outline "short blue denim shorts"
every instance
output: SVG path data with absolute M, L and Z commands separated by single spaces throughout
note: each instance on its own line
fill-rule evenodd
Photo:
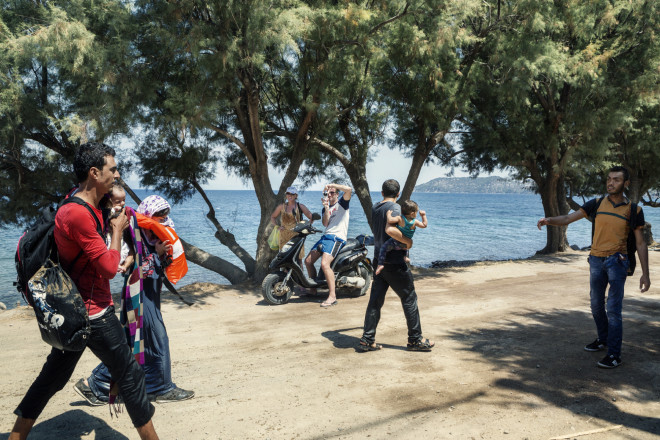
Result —
M 330 254 L 333 258 L 337 255 L 341 248 L 345 243 L 345 241 L 331 234 L 327 234 L 322 236 L 318 242 L 311 249 L 323 253 Z

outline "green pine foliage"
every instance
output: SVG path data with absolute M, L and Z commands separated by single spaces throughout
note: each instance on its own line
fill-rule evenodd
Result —
M 425 162 L 438 162 L 465 169 L 473 174 L 507 168 L 515 177 L 534 180 L 547 216 L 568 212 L 566 199 L 596 191 L 601 173 L 612 163 L 623 163 L 632 170 L 631 198 L 651 203 L 660 181 L 657 141 L 660 64 L 658 2 L 638 0 L 553 1 L 443 0 L 390 0 L 342 2 L 315 0 L 252 0 L 148 2 L 70 0 L 47 3 L 24 0 L 2 0 L 0 22 L 0 224 L 22 223 L 35 216 L 39 207 L 56 202 L 73 183 L 70 160 L 79 142 L 91 139 L 125 145 L 124 164 L 139 172 L 144 185 L 154 186 L 177 200 L 188 197 L 215 176 L 218 165 L 252 183 L 262 208 L 260 238 L 277 199 L 293 181 L 307 185 L 322 179 L 350 180 L 366 211 L 370 205 L 365 164 L 386 145 L 414 159 L 402 195 L 410 193 Z M 550 227 L 547 251 L 561 250 L 565 244 L 561 233 Z M 256 270 L 271 257 L 260 241 Z M 272 182 L 268 166 L 284 173 L 282 181 Z
M 501 14 L 510 18 L 509 25 L 488 38 L 472 72 L 477 75 L 470 107 L 460 119 L 468 134 L 462 138 L 462 164 L 470 171 L 489 170 L 498 167 L 512 167 L 520 177 L 528 177 L 534 181 L 542 198 L 546 216 L 565 214 L 569 209 L 564 199 L 566 178 L 584 163 L 597 163 L 607 157 L 614 132 L 626 125 L 626 121 L 634 114 L 640 96 L 657 95 L 658 23 L 658 7 L 656 2 L 635 1 L 549 2 L 534 0 L 501 4 Z M 549 228 L 547 251 L 563 250 L 566 241 Z

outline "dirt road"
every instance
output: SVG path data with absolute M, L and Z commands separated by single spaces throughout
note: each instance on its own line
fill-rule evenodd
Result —
M 651 291 L 641 294 L 637 289 L 638 275 L 628 281 L 624 306 L 623 366 L 613 370 L 598 369 L 595 364 L 605 353 L 587 353 L 581 348 L 595 338 L 595 328 L 589 311 L 587 254 L 578 251 L 564 256 L 511 262 L 480 263 L 472 267 L 415 271 L 424 335 L 438 342 L 432 353 L 406 352 L 406 326 L 398 297 L 388 293 L 376 339 L 385 347 L 379 352 L 360 353 L 356 351 L 368 298 L 339 298 L 339 304 L 325 311 L 313 300 L 295 297 L 284 306 L 265 306 L 257 286 L 248 290 L 212 285 L 198 285 L 184 288 L 185 295 L 196 303 L 190 308 L 168 295 L 163 310 L 171 342 L 175 383 L 184 388 L 196 390 L 196 397 L 183 403 L 159 404 L 153 421 L 162 439 L 541 439 L 561 438 L 596 439 L 659 439 L 660 433 L 660 254 L 651 254 Z M 0 439 L 5 439 L 13 423 L 12 412 L 39 371 L 48 351 L 27 309 L 0 312 Z M 87 350 L 67 387 L 52 399 L 33 431 L 32 439 L 137 439 L 127 414 L 111 419 L 108 407 L 88 407 L 71 388 L 77 379 L 88 374 L 98 362 Z

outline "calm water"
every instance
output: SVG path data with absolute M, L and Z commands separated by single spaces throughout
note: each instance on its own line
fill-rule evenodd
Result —
M 410 254 L 413 264 L 428 267 L 435 260 L 500 260 L 526 258 L 545 246 L 546 233 L 536 229 L 536 223 L 543 213 L 540 197 L 534 194 L 456 194 L 416 193 L 412 197 L 427 214 L 430 227 L 416 231 L 414 246 Z M 256 233 L 259 221 L 259 207 L 254 191 L 209 191 L 217 216 L 223 227 L 235 235 L 238 243 L 253 256 L 256 250 Z M 208 252 L 228 260 L 242 268 L 241 262 L 213 236 L 215 230 L 205 216 L 207 210 L 201 196 L 197 195 L 182 204 L 173 207 L 172 215 L 177 231 L 182 238 Z M 12 284 L 15 279 L 14 254 L 21 229 L 0 229 L 0 242 L 6 243 L 0 250 L 0 301 L 12 308 L 21 299 Z M 370 232 L 367 221 L 356 197 L 351 201 L 349 237 Z M 227 284 L 226 279 L 189 262 L 190 269 L 186 277 L 178 285 L 184 285 L 199 281 Z M 568 242 L 583 247 L 590 243 L 591 224 L 583 219 L 568 228 Z M 320 191 L 308 191 L 300 195 L 299 200 L 314 212 L 321 212 Z M 660 224 L 660 210 L 646 207 L 644 211 L 647 221 L 655 225 Z M 154 192 L 138 191 L 138 195 L 143 198 Z M 373 201 L 380 200 L 380 193 L 372 193 Z M 119 290 L 118 278 L 113 284 L 113 291 Z M 130 200 L 128 205 L 136 207 Z

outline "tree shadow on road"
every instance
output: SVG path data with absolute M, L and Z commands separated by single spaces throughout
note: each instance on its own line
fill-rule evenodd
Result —
M 583 350 L 584 345 L 595 339 L 595 326 L 589 312 L 559 310 L 548 313 L 530 311 L 511 316 L 507 320 L 467 331 L 457 330 L 450 333 L 450 337 L 460 342 L 464 350 L 480 355 L 484 361 L 493 364 L 496 368 L 508 370 L 512 377 L 498 380 L 493 384 L 498 387 L 536 396 L 557 407 L 579 414 L 655 434 L 660 434 L 660 417 L 625 412 L 617 402 L 629 401 L 644 404 L 654 404 L 660 400 L 660 363 L 658 348 L 660 337 L 660 302 L 646 299 L 626 299 L 624 303 L 624 340 L 622 353 L 623 365 L 613 370 L 598 369 L 596 363 L 607 353 L 603 352 L 590 353 Z M 515 401 L 502 401 L 501 406 L 518 405 Z
M 128 437 L 116 431 L 112 428 L 102 419 L 93 416 L 81 410 L 76 409 L 67 412 L 47 420 L 37 421 L 29 436 L 29 440 L 59 440 L 63 439 L 72 440 L 86 438 L 94 432 L 94 438 L 108 440 L 128 440 Z M 5 440 L 9 437 L 9 433 L 1 433 L 0 440 Z

